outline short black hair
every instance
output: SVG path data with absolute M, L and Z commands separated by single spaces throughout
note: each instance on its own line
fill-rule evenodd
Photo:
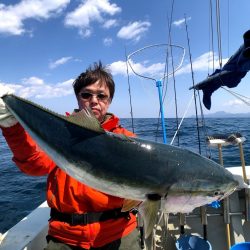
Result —
M 114 95 L 115 89 L 115 85 L 112 74 L 110 72 L 107 68 L 108 67 L 103 66 L 101 61 L 97 62 L 99 63 L 96 62 L 92 65 L 89 66 L 86 71 L 81 73 L 75 80 L 73 83 L 73 86 L 76 97 L 77 96 L 82 88 L 87 86 L 93 84 L 99 80 L 100 80 L 101 83 L 106 83 L 106 84 L 109 89 L 110 95 L 110 99 L 112 100 Z

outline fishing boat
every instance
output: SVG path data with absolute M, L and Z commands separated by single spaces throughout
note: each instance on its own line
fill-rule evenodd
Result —
M 167 249 L 168 250 L 185 249 L 202 250 L 210 249 L 217 250 L 237 250 L 250 249 L 250 192 L 248 188 L 237 190 L 228 198 L 219 203 L 212 204 L 196 209 L 191 214 L 165 214 L 160 210 L 158 216 L 158 221 L 151 236 L 147 240 L 142 236 L 141 243 L 142 249 L 153 250 Z M 42 250 L 46 245 L 46 237 L 48 229 L 48 221 L 50 217 L 50 209 L 45 201 L 38 207 L 6 232 L 0 235 L 0 250 Z M 230 144 L 240 148 L 240 152 L 241 166 L 228 167 L 227 169 L 233 174 L 240 177 L 248 184 L 250 177 L 250 166 L 245 166 L 243 147 L 245 137 L 239 134 L 232 134 L 235 136 L 229 135 L 215 135 L 207 137 L 207 145 L 213 147 L 217 147 L 219 156 L 220 164 L 223 165 L 222 149 Z M 166 143 L 164 112 L 162 83 L 168 75 L 164 74 L 163 78 L 157 79 L 150 76 L 145 77 L 154 81 L 158 89 L 163 137 L 163 143 Z M 205 100 L 208 108 L 211 104 L 211 93 L 217 89 L 209 90 L 207 83 L 216 80 L 216 77 L 226 76 L 227 67 L 214 74 L 205 81 L 191 88 L 195 90 L 203 90 L 205 94 L 209 91 L 209 96 Z M 130 54 L 127 61 L 133 70 L 131 58 L 135 55 L 149 49 L 157 48 L 175 47 L 164 44 L 158 44 L 145 47 Z M 249 43 L 242 47 L 245 56 L 249 57 Z M 180 67 L 183 61 L 184 55 L 183 54 L 180 64 L 171 72 L 172 76 Z M 138 214 L 138 229 L 143 229 L 143 223 Z M 250 32 L 246 32 L 244 37 L 249 41 Z M 200 128 L 204 126 L 203 120 L 198 125 Z M 237 52 L 236 56 L 243 54 Z M 175 46 L 181 49 L 183 48 L 179 46 Z M 230 87 L 236 84 L 234 82 Z M 250 70 L 246 66 L 245 69 Z M 177 124 L 178 129 L 180 124 Z

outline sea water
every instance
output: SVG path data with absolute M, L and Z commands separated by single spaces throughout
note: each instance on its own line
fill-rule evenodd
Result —
M 46 176 L 38 177 L 34 177 L 23 174 L 15 165 L 12 161 L 12 154 L 0 132 L 0 232 L 3 233 L 15 224 L 44 201 L 46 197 Z M 246 165 L 250 165 L 250 118 L 228 118 L 224 119 L 214 118 L 205 119 L 205 130 L 203 124 L 190 117 L 184 120 L 177 135 L 174 140 L 173 145 L 189 149 L 208 157 L 218 162 L 218 152 L 217 148 L 208 148 L 206 142 L 205 137 L 215 134 L 231 134 L 237 132 L 241 133 L 247 140 L 243 144 L 244 153 Z M 128 129 L 135 132 L 138 137 L 148 140 L 156 141 L 162 143 L 162 136 L 160 122 L 157 118 L 138 118 L 133 120 L 129 119 L 121 119 L 121 124 Z M 223 154 L 224 166 L 228 167 L 241 165 L 239 150 L 238 146 L 228 146 L 223 148 Z M 166 119 L 167 135 L 167 143 L 170 144 L 180 121 L 177 123 L 176 119 Z

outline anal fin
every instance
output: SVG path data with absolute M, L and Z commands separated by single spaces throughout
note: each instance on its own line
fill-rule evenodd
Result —
M 145 238 L 148 238 L 149 236 L 152 232 L 157 220 L 157 215 L 160 208 L 161 200 L 145 200 L 139 207 L 139 212 L 143 219 L 144 224 Z

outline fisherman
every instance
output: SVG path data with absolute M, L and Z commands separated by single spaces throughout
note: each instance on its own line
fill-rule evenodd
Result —
M 49 228 L 47 238 L 48 243 L 45 250 L 96 249 L 124 250 L 126 249 L 135 250 L 140 249 L 139 238 L 139 233 L 137 227 L 136 217 L 133 212 L 121 212 L 124 203 L 124 199 L 105 194 L 81 183 L 68 175 L 55 164 L 50 158 L 36 143 L 11 114 L 6 107 L 1 97 L 13 93 L 8 87 L 0 87 L 0 125 L 4 137 L 13 153 L 13 160 L 20 170 L 27 174 L 35 176 L 48 175 L 47 182 L 47 202 L 51 210 L 51 217 L 49 221 Z M 131 132 L 119 125 L 119 118 L 112 114 L 107 112 L 113 98 L 115 90 L 115 86 L 113 78 L 108 69 L 99 62 L 91 66 L 84 72 L 79 75 L 74 82 L 73 86 L 79 109 L 74 111 L 75 112 L 84 108 L 90 109 L 106 131 L 107 131 L 132 137 L 136 136 Z

